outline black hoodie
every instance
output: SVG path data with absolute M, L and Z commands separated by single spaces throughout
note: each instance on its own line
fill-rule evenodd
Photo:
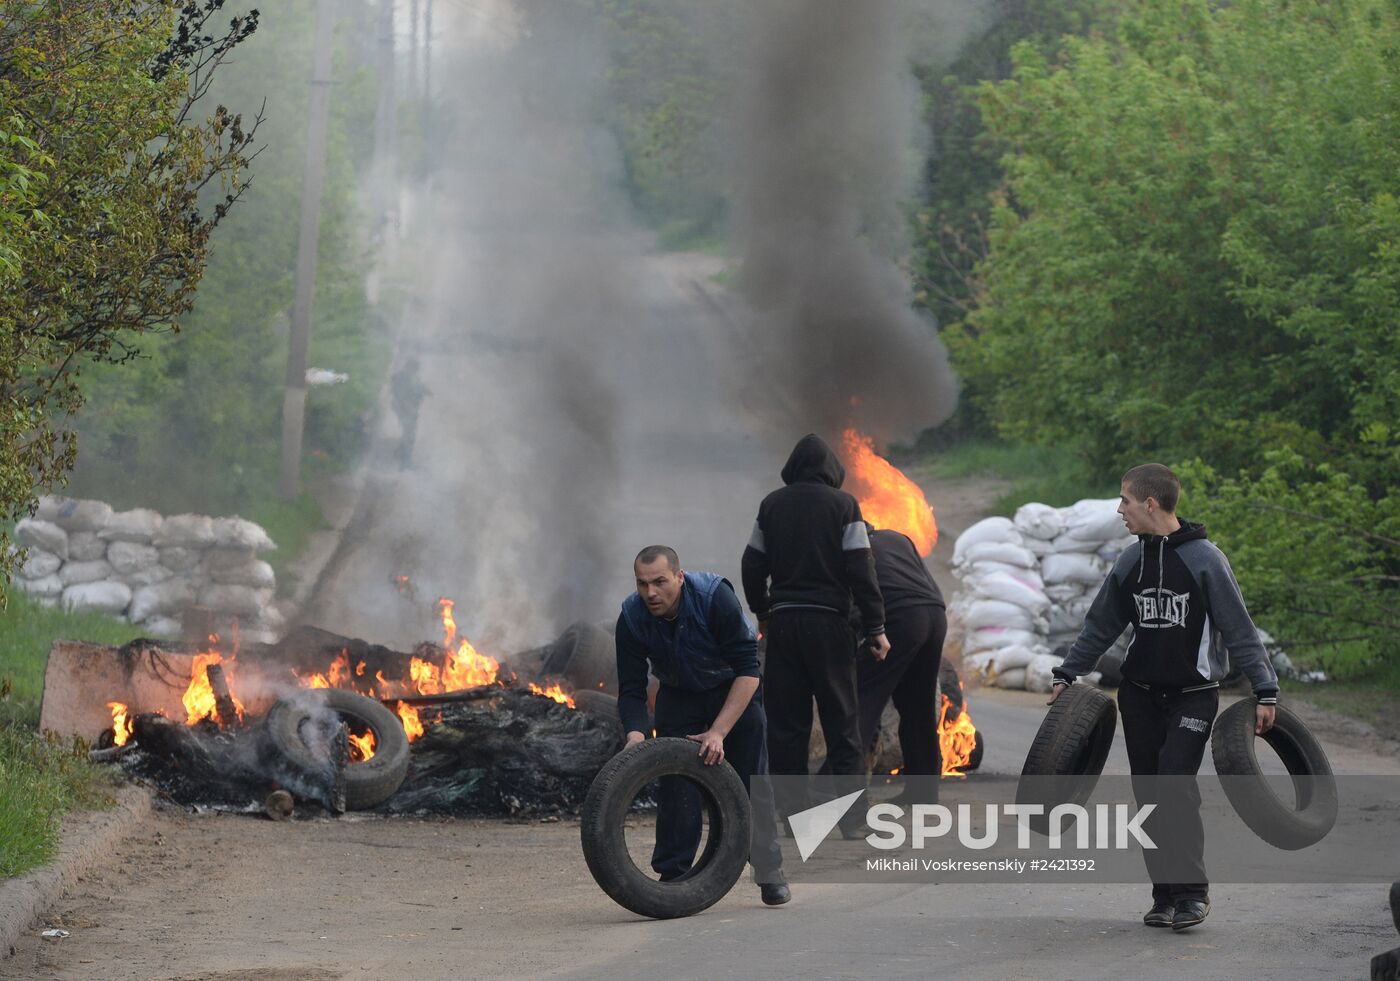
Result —
M 819 436 L 807 435 L 797 443 L 780 474 L 786 486 L 769 494 L 762 502 L 748 547 L 742 558 L 742 584 L 750 608 L 761 621 L 772 611 L 787 608 L 820 608 L 847 616 L 853 593 L 866 635 L 883 632 L 884 612 L 867 531 L 856 499 L 839 489 L 846 473 L 835 453 Z

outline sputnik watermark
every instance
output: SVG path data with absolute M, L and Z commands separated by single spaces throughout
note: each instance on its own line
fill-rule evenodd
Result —
M 1142 826 L 1157 805 L 1095 804 L 1091 808 L 1072 803 L 1059 804 L 1047 809 L 1043 804 L 1013 803 L 979 805 L 983 815 L 980 834 L 973 817 L 974 805 L 958 804 L 955 810 L 940 804 L 914 804 L 908 807 L 882 802 L 866 809 L 866 823 L 871 832 L 863 839 L 873 847 L 884 850 L 925 847 L 931 840 L 952 836 L 965 848 L 984 851 L 997 845 L 1000 831 L 999 816 L 1016 819 L 1016 849 L 1065 848 L 1067 838 L 1075 849 L 1128 849 L 1133 841 L 1142 849 L 1158 848 Z M 788 819 L 804 863 L 862 795 L 853 793 L 791 815 Z M 1030 818 L 1046 817 L 1046 838 L 1033 841 Z

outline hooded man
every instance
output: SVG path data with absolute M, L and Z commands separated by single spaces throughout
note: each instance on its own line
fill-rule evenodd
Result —
M 769 494 L 762 502 L 741 566 L 743 591 L 767 644 L 763 677 L 768 709 L 768 749 L 770 772 L 775 775 L 807 775 L 813 697 L 820 717 L 831 773 L 863 781 L 866 771 L 859 733 L 855 638 L 847 621 L 853 597 L 860 612 L 861 631 L 874 658 L 882 661 L 889 649 L 884 626 L 884 610 L 866 526 L 856 498 L 840 490 L 846 473 L 832 449 L 819 436 L 808 434 L 797 443 L 781 473 L 785 486 Z M 857 836 L 864 812 L 853 806 L 842 823 L 843 835 Z M 806 806 L 804 801 L 780 800 L 780 814 L 789 814 Z
M 1159 805 L 1143 825 L 1151 836 L 1160 827 L 1181 843 L 1171 855 L 1143 850 L 1153 880 L 1152 907 L 1143 917 L 1145 925 L 1180 930 L 1201 923 L 1210 910 L 1203 858 L 1204 838 L 1199 791 L 1192 780 L 1182 782 L 1182 791 L 1158 797 L 1155 776 L 1194 776 L 1199 770 L 1218 707 L 1220 683 L 1233 659 L 1250 681 L 1256 698 L 1256 734 L 1267 732 L 1274 723 L 1279 681 L 1249 615 L 1227 558 L 1207 537 L 1204 525 L 1179 519 L 1175 512 L 1181 484 L 1171 470 L 1158 463 L 1132 467 L 1122 478 L 1119 514 L 1138 541 L 1123 551 L 1091 605 L 1082 630 L 1062 664 L 1055 668 L 1051 703 L 1110 647 L 1130 622 L 1135 630 L 1121 669 L 1119 711 L 1138 803 Z M 1195 873 L 1196 882 L 1166 882 L 1166 867 L 1184 867 Z

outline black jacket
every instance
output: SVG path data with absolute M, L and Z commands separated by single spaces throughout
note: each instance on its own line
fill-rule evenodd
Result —
M 849 613 L 853 593 L 867 635 L 884 631 L 884 607 L 877 582 L 869 537 L 856 499 L 839 489 L 846 474 L 834 452 L 819 436 L 807 435 L 797 443 L 781 473 L 785 486 L 769 494 L 762 502 L 741 567 L 743 588 L 750 608 L 761 621 L 776 609 L 805 607 L 827 609 L 844 617 Z
M 911 539 L 899 532 L 887 529 L 873 529 L 868 526 L 879 588 L 882 596 L 887 617 L 892 617 L 897 610 L 922 605 L 945 607 L 945 602 L 940 590 L 924 563 Z

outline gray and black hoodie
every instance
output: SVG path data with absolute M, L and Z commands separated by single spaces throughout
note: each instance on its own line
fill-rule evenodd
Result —
M 1131 622 L 1135 630 L 1121 670 L 1125 680 L 1171 689 L 1196 690 L 1217 687 L 1228 672 L 1231 657 L 1241 667 L 1261 705 L 1277 702 L 1278 679 L 1248 612 L 1226 556 L 1208 538 L 1203 524 L 1182 521 L 1180 529 L 1167 536 L 1143 535 L 1120 556 L 1089 609 L 1083 628 L 1063 663 L 1052 670 L 1059 683 L 1069 683 L 1091 668 Z

